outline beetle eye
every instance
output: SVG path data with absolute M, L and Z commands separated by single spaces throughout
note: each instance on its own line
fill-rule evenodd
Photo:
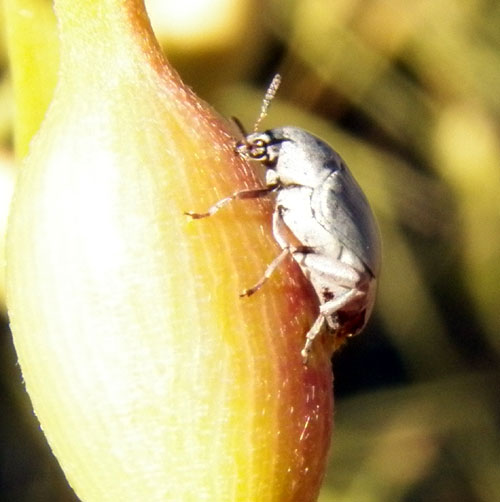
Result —
M 252 134 L 247 136 L 242 140 L 238 141 L 236 145 L 236 151 L 242 156 L 251 160 L 256 160 L 264 163 L 268 163 L 272 161 L 269 149 L 271 139 L 269 136 L 262 134 Z
M 248 153 L 251 158 L 257 160 L 263 160 L 267 155 L 267 143 L 262 139 L 257 139 L 249 143 L 249 149 Z

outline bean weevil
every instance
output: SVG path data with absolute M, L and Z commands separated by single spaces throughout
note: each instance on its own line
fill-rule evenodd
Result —
M 305 336 L 306 340 L 301 355 L 306 365 L 314 340 L 326 325 L 340 344 L 346 337 L 358 334 L 364 328 L 373 308 L 380 265 L 380 238 L 376 221 L 365 196 L 343 160 L 328 144 L 304 130 L 293 126 L 286 126 L 257 132 L 281 81 L 279 73 L 271 83 L 264 98 L 261 111 L 252 133 L 244 135 L 235 145 L 235 152 L 245 159 L 261 162 L 266 170 L 265 187 L 239 191 L 215 203 L 204 213 L 187 212 L 191 218 L 196 219 L 210 216 L 235 199 L 247 199 L 274 196 L 274 209 L 272 222 L 273 234 L 282 251 L 268 266 L 260 280 L 252 287 L 243 291 L 239 296 L 250 296 L 259 290 L 283 261 L 290 256 L 296 261 L 316 292 L 320 303 L 318 316 Z M 300 245 L 290 243 L 290 232 Z

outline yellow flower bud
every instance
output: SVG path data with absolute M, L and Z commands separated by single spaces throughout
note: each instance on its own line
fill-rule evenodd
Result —
M 238 201 L 206 220 L 190 221 L 183 212 L 202 209 L 238 189 L 261 185 L 253 169 L 234 153 L 233 130 L 183 84 L 157 49 L 141 0 L 57 0 L 55 4 L 60 27 L 61 71 L 53 101 L 20 174 L 11 213 L 7 243 L 7 299 L 15 345 L 32 404 L 50 444 L 76 494 L 85 502 L 170 501 L 311 501 L 317 498 L 329 441 L 332 412 L 331 372 L 328 343 L 318 343 L 308 366 L 303 365 L 300 353 L 306 332 L 317 312 L 316 298 L 296 264 L 289 260 L 256 296 L 240 299 L 237 293 L 255 283 L 279 250 L 270 230 L 271 201 Z

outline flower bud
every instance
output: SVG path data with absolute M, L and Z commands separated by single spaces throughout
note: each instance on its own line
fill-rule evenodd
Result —
M 19 176 L 10 219 L 7 244 L 7 299 L 13 335 L 26 386 L 42 428 L 72 487 L 82 501 L 311 501 L 317 498 L 329 442 L 332 413 L 332 383 L 328 343 L 318 343 L 308 366 L 303 366 L 300 351 L 318 309 L 315 296 L 296 263 L 289 259 L 254 297 L 240 299 L 238 293 L 256 282 L 280 250 L 271 233 L 272 202 L 259 200 L 236 201 L 210 218 L 191 222 L 184 212 L 205 210 L 209 205 L 239 189 L 262 186 L 252 167 L 235 154 L 233 130 L 185 86 L 160 53 L 140 0 L 56 0 L 55 5 L 60 27 L 61 71 L 53 101 Z

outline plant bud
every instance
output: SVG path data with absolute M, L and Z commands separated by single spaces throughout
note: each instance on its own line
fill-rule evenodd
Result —
M 332 383 L 329 342 L 318 343 L 307 367 L 303 365 L 300 353 L 306 332 L 318 313 L 315 295 L 293 260 L 287 261 L 255 296 L 241 299 L 238 292 L 254 284 L 280 250 L 271 233 L 272 201 L 237 201 L 206 220 L 191 221 L 183 212 L 201 210 L 238 189 L 262 186 L 253 168 L 234 153 L 234 130 L 185 87 L 159 51 L 140 0 L 56 0 L 55 4 L 60 28 L 61 70 L 53 101 L 20 173 L 9 223 L 7 246 L 7 300 L 13 335 L 26 386 L 47 439 L 77 495 L 85 502 L 104 501 L 315 501 L 325 466 L 332 419 Z

